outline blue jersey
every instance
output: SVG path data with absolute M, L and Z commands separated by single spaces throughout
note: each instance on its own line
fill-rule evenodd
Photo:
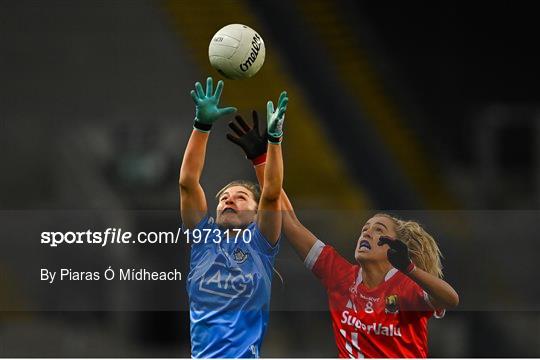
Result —
M 190 268 L 187 283 L 190 307 L 191 354 L 196 358 L 258 358 L 263 338 L 268 324 L 272 274 L 274 261 L 279 245 L 272 247 L 261 233 L 255 223 L 251 223 L 242 235 L 235 240 L 235 233 L 228 234 L 218 228 L 212 217 L 205 216 L 195 228 L 202 231 L 202 241 L 191 245 Z

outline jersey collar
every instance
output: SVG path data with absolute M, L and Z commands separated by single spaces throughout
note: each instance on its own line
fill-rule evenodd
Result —
M 392 267 L 387 273 L 384 278 L 385 283 L 387 281 L 397 273 L 398 271 L 397 269 Z M 362 269 L 360 266 L 358 273 L 356 281 L 356 285 L 358 285 L 362 283 Z

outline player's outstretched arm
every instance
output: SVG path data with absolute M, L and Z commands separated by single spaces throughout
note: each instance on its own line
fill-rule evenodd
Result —
M 293 247 L 303 262 L 305 260 L 309 252 L 317 241 L 317 237 L 300 222 L 295 213 L 292 204 L 289 199 L 284 190 L 282 190 L 281 199 L 281 204 L 283 220 L 282 219 L 283 232 L 288 241 Z M 256 173 L 265 171 L 264 165 L 255 167 Z M 258 179 L 259 175 L 257 175 Z
M 180 171 L 179 181 L 180 195 L 180 210 L 183 223 L 188 228 L 192 228 L 196 226 L 207 212 L 207 205 L 205 195 L 200 183 L 200 179 L 204 164 L 209 133 L 214 122 L 222 116 L 236 111 L 236 109 L 230 107 L 221 109 L 217 108 L 223 87 L 223 82 L 219 81 L 217 85 L 215 93 L 213 93 L 213 82 L 211 76 L 207 80 L 206 92 L 205 93 L 202 86 L 198 81 L 195 85 L 196 91 L 192 90 L 191 94 L 196 106 L 196 114 L 192 132 L 185 151 Z
M 227 134 L 228 139 L 242 148 L 246 155 L 246 157 L 252 161 L 260 186 L 265 188 L 265 176 L 267 148 L 266 133 L 261 134 L 259 129 L 257 112 L 253 111 L 253 126 L 251 127 L 239 116 L 235 117 L 237 123 L 231 122 L 229 125 L 236 135 Z M 280 198 L 283 232 L 288 241 L 290 242 L 303 261 L 317 240 L 317 239 L 308 229 L 303 226 L 296 216 L 292 205 L 283 189 L 282 188 Z
M 387 255 L 390 262 L 395 268 L 403 272 L 419 285 L 430 297 L 430 301 L 433 306 L 438 309 L 446 309 L 454 307 L 459 304 L 459 296 L 452 286 L 445 281 L 415 266 L 410 258 L 408 248 L 406 244 L 399 240 L 386 237 L 380 237 L 378 244 L 380 246 L 388 245 Z
M 278 240 L 281 232 L 282 220 L 280 209 L 280 197 L 283 180 L 283 161 L 282 157 L 281 144 L 283 133 L 283 126 L 288 100 L 287 92 L 283 91 L 280 95 L 275 111 L 273 102 L 268 100 L 267 107 L 267 136 L 268 140 L 267 151 L 267 166 L 260 200 L 258 210 L 257 223 L 261 232 L 273 246 Z

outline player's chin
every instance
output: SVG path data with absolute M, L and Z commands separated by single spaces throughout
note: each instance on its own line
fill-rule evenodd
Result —
M 354 258 L 359 262 L 364 262 L 369 260 L 373 260 L 375 258 L 375 254 L 372 249 L 360 248 L 361 249 L 356 249 L 354 253 Z
M 224 216 L 220 216 L 216 221 L 216 222 L 220 228 L 233 230 L 234 229 L 244 229 L 247 225 L 241 219 L 236 216 L 233 216 L 228 215 Z
M 369 251 L 356 249 L 355 254 L 355 258 L 357 262 L 362 262 L 371 258 L 371 255 Z

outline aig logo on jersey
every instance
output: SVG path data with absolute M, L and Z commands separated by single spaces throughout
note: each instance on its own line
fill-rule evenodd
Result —
M 396 295 L 391 295 L 385 298 L 385 313 L 392 314 L 397 314 L 399 311 L 398 296 Z
M 255 278 L 253 274 L 249 273 L 243 273 L 240 269 L 234 268 L 229 268 L 223 263 L 216 262 L 208 272 L 200 279 L 199 290 L 205 292 L 229 298 L 234 298 L 242 296 L 251 297 L 255 287 Z

